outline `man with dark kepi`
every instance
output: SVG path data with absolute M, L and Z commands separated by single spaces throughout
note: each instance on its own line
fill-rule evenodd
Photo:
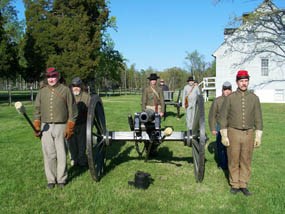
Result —
M 210 130 L 213 135 L 216 136 L 217 157 L 218 161 L 218 167 L 224 169 L 222 170 L 227 170 L 228 168 L 226 148 L 222 143 L 221 140 L 220 127 L 218 121 L 220 113 L 221 115 L 222 110 L 221 108 L 225 97 L 231 94 L 232 92 L 232 87 L 230 82 L 227 81 L 223 83 L 222 90 L 222 96 L 217 97 L 212 103 L 211 107 L 210 108 L 208 119 Z
M 187 83 L 189 83 L 184 87 L 182 96 L 182 107 L 184 107 L 186 111 L 186 117 L 187 129 L 190 130 L 190 135 L 192 135 L 192 128 L 194 120 L 195 111 L 197 98 L 200 93 L 198 86 L 195 86 L 193 77 L 191 76 L 187 79 Z
M 82 80 L 78 77 L 76 77 L 72 79 L 71 85 L 71 89 L 75 99 L 78 111 L 78 116 L 76 120 L 74 131 L 74 135 L 68 140 L 68 145 L 71 157 L 71 165 L 74 166 L 83 166 L 81 167 L 87 166 L 86 147 L 86 125 L 87 119 L 88 107 L 90 100 L 90 96 L 87 92 L 83 91 L 83 85 Z
M 149 86 L 147 87 L 143 90 L 142 99 L 142 111 L 144 111 L 147 109 L 151 109 L 156 112 L 160 114 L 161 118 L 163 116 L 165 111 L 164 98 L 163 93 L 161 88 L 157 86 L 157 79 L 159 79 L 159 77 L 156 73 L 152 73 L 147 79 L 149 79 Z
M 66 149 L 65 138 L 68 139 L 72 136 L 77 114 L 77 110 L 73 96 L 69 88 L 59 82 L 60 76 L 59 72 L 53 67 L 46 69 L 47 84 L 42 87 L 38 92 L 35 103 L 34 126 L 37 131 L 35 134 L 37 137 L 41 137 L 45 172 L 48 184 L 47 183 L 47 188 L 51 189 L 55 187 L 56 183 L 61 188 L 65 186 L 67 181 L 67 160 L 66 155 L 67 151 Z
M 249 196 L 252 194 L 247 188 L 251 173 L 251 163 L 253 152 L 253 148 L 260 147 L 263 127 L 261 107 L 259 99 L 256 95 L 248 91 L 249 77 L 248 71 L 244 70 L 239 70 L 236 76 L 237 90 L 225 98 L 222 106 L 222 110 L 220 118 L 221 133 L 222 137 L 222 142 L 227 148 L 229 175 L 229 181 L 231 186 L 230 193 L 235 194 L 241 191 L 245 196 Z M 255 140 L 254 137 L 254 131 L 255 133 Z

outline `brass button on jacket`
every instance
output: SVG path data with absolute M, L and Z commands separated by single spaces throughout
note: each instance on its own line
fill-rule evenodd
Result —
M 255 94 L 248 91 L 244 92 L 238 90 L 234 92 L 230 95 L 224 98 L 224 102 L 223 103 L 220 117 L 220 121 L 221 129 L 228 128 L 228 127 L 245 130 L 246 129 L 253 129 L 261 130 L 263 129 L 262 116 L 261 108 L 260 104 L 259 99 Z
M 38 91 L 37 97 L 35 103 L 35 111 L 34 118 L 40 120 L 44 123 L 65 123 L 69 120 L 75 122 L 77 115 L 77 109 L 78 108 L 74 109 L 74 99 L 72 94 L 70 90 L 67 86 L 61 84 L 57 84 L 54 86 L 46 86 L 42 88 Z

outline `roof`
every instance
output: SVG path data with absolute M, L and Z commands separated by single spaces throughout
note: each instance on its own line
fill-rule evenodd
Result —
M 215 57 L 219 54 L 217 53 L 223 50 L 222 47 L 227 44 L 227 39 L 233 37 L 231 36 L 238 35 L 241 31 L 241 30 L 247 27 L 249 22 L 248 21 L 250 18 L 251 20 L 251 14 L 262 14 L 262 12 L 266 16 L 273 11 L 283 11 L 285 10 L 281 10 L 276 6 L 274 4 L 271 0 L 264 0 L 255 10 L 249 13 L 243 13 L 242 18 L 242 22 L 240 26 L 236 28 L 225 28 L 224 31 L 225 39 L 221 45 L 216 49 L 212 55 Z

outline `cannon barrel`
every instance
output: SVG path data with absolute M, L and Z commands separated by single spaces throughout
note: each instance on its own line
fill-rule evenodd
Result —
M 150 109 L 146 109 L 145 111 L 140 113 L 139 118 L 141 123 L 143 123 L 152 122 L 155 118 L 155 113 L 154 111 Z

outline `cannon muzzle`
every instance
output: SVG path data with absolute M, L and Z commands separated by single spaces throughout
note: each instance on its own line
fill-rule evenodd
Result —
M 145 111 L 140 113 L 139 118 L 140 122 L 143 123 L 152 122 L 155 118 L 155 113 L 154 111 L 150 109 L 146 109 Z

